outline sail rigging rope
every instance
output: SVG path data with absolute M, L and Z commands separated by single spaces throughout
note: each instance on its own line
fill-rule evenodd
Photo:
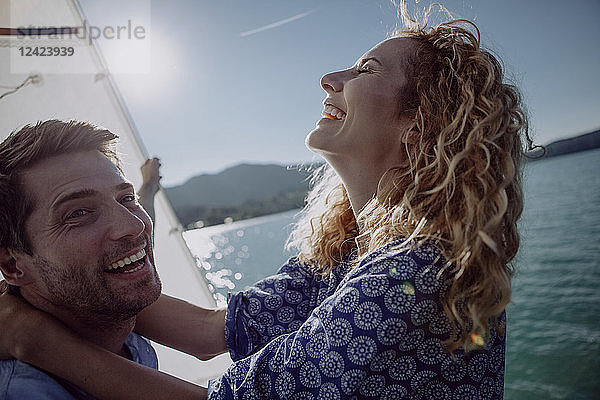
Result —
M 12 89 L 0 95 L 0 100 L 9 95 L 15 93 L 21 89 L 29 84 L 33 84 L 39 82 L 41 77 L 37 74 L 32 74 L 27 77 L 22 83 L 14 87 L 10 87 L 2 86 L 3 88 L 7 88 Z

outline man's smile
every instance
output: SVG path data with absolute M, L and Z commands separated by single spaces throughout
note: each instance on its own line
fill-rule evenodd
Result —
M 145 259 L 146 253 L 145 249 L 141 249 L 141 250 L 134 254 L 123 258 L 115 262 L 108 267 L 105 271 L 113 273 L 129 273 L 134 272 L 142 268 L 145 263 Z

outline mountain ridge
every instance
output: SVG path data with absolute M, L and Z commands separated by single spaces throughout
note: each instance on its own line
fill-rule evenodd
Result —
M 302 207 L 309 188 L 309 180 L 312 170 L 322 164 L 307 165 L 299 164 L 292 166 L 276 164 L 257 164 L 241 163 L 215 174 L 203 174 L 192 177 L 183 184 L 165 188 L 166 193 L 178 217 L 184 226 L 192 228 L 223 223 L 226 219 L 239 220 L 285 211 Z M 528 153 L 530 162 L 576 152 L 600 148 L 600 130 L 599 130 L 552 142 L 544 146 L 545 154 L 540 147 Z
M 600 148 L 600 129 L 591 132 L 564 139 L 554 141 L 540 148 L 536 148 L 528 153 L 528 156 L 532 157 L 532 160 L 536 160 L 548 158 L 584 151 Z
M 195 176 L 187 180 L 184 184 L 165 188 L 166 193 L 178 217 L 184 226 L 193 227 L 211 225 L 221 223 L 227 218 L 238 220 L 289 210 L 302 207 L 309 188 L 309 179 L 311 168 L 304 165 L 289 166 L 274 164 L 250 164 L 244 163 L 226 169 L 216 174 L 206 174 Z M 195 224 L 198 220 L 202 223 Z

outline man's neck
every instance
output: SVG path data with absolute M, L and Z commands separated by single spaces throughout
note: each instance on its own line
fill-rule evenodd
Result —
M 25 290 L 21 290 L 22 297 L 35 307 L 50 314 L 83 338 L 107 350 L 125 357 L 130 358 L 129 350 L 124 347 L 124 342 L 135 326 L 135 316 L 125 320 L 117 320 L 109 316 L 93 315 L 85 316 L 79 315 L 71 309 L 55 305 Z
M 135 325 L 135 317 L 125 321 L 113 321 L 109 324 L 98 320 L 88 320 L 81 318 L 61 318 L 55 314 L 55 316 L 71 329 L 82 337 L 110 351 L 130 359 L 129 351 L 125 348 L 124 343 L 127 337 L 131 332 Z

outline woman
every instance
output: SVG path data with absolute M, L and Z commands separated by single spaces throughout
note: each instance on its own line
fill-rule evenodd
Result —
M 349 69 L 325 75 L 320 82 L 327 94 L 321 119 L 306 140 L 308 147 L 325 158 L 328 164 L 315 174 L 316 184 L 289 244 L 301 250 L 278 273 L 231 297 L 227 311 L 205 310 L 165 296 L 138 317 L 137 332 L 204 359 L 228 350 L 235 361 L 222 377 L 209 383 L 208 398 L 444 398 L 502 398 L 505 345 L 505 308 L 510 298 L 511 262 L 520 244 L 516 224 L 523 208 L 519 173 L 522 151 L 521 134 L 530 142 L 517 89 L 504 83 L 502 69 L 495 57 L 480 48 L 477 28 L 468 21 L 454 21 L 424 30 L 409 20 L 407 29 L 371 49 Z M 70 336 L 65 330 L 31 311 L 32 319 L 51 331 L 46 337 L 32 339 L 26 323 L 16 324 L 5 348 L 18 357 L 73 382 L 100 398 L 192 398 L 205 396 L 203 389 L 160 373 L 134 365 Z M 74 349 L 86 355 L 86 366 L 67 355 L 58 364 L 44 354 L 43 347 Z

